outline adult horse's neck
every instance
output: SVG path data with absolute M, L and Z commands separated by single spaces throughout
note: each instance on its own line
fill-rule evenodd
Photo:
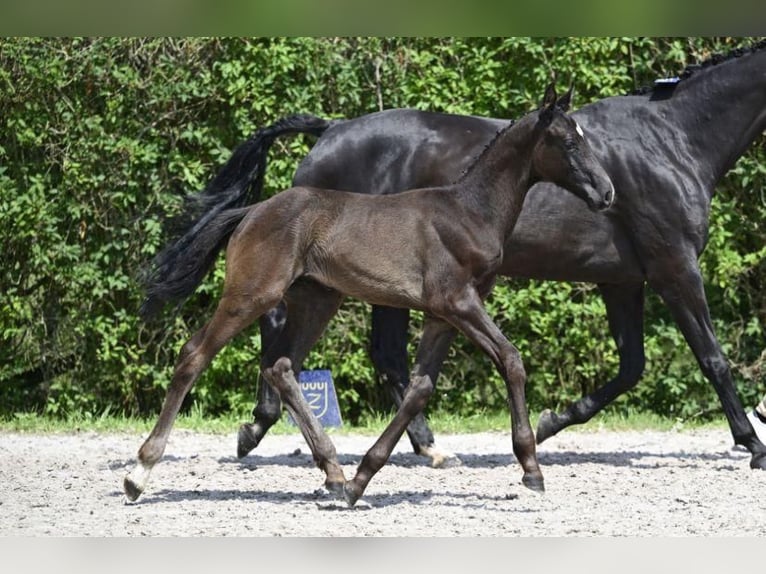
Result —
M 466 171 L 452 186 L 457 189 L 462 201 L 473 211 L 478 214 L 504 238 L 510 233 L 520 213 L 527 192 L 534 182 L 531 171 L 531 157 L 538 135 L 535 130 L 536 116 L 527 117 L 501 130 Z
M 678 84 L 670 98 L 666 101 L 668 122 L 676 125 L 686 136 L 691 157 L 699 161 L 698 170 L 703 173 L 706 183 L 712 188 L 734 164 L 766 127 L 766 45 L 759 44 L 753 51 L 698 69 Z M 656 88 L 652 97 L 658 97 L 660 89 Z

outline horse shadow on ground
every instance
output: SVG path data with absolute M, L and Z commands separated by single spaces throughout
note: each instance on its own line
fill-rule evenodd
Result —
M 719 463 L 719 469 L 738 470 L 742 463 L 747 460 L 749 454 L 732 449 L 728 451 L 708 453 L 694 453 L 679 451 L 661 453 L 641 450 L 589 452 L 579 451 L 538 452 L 538 460 L 542 466 L 570 466 L 593 464 L 617 467 L 628 467 L 640 469 L 653 469 L 663 467 L 663 461 L 682 461 L 681 465 L 674 463 L 674 467 L 687 468 L 697 467 L 700 463 Z M 316 467 L 310 453 L 294 452 L 289 454 L 271 455 L 263 455 L 251 454 L 240 459 L 234 456 L 218 457 L 217 463 L 237 465 L 243 470 L 253 471 L 272 466 L 295 468 Z M 480 469 L 504 467 L 517 464 L 515 456 L 511 453 L 474 454 L 470 453 L 455 453 L 461 462 L 457 466 Z M 414 468 L 428 466 L 428 461 L 424 457 L 411 453 L 393 453 L 386 464 L 406 468 Z M 343 467 L 351 466 L 356 467 L 361 461 L 363 455 L 338 453 L 338 461 Z M 131 468 L 136 462 L 135 458 L 129 459 L 114 459 L 107 463 L 112 472 Z M 161 463 L 182 463 L 192 461 L 199 455 L 186 456 L 163 455 Z
M 174 504 L 197 501 L 214 502 L 251 502 L 291 505 L 298 503 L 315 505 L 318 511 L 336 512 L 341 511 L 366 511 L 405 504 L 410 505 L 420 505 L 437 503 L 441 506 L 458 507 L 465 510 L 475 509 L 480 510 L 493 501 L 512 501 L 519 497 L 515 494 L 495 495 L 480 493 L 470 493 L 400 490 L 392 492 L 365 494 L 354 507 L 349 507 L 345 501 L 321 488 L 310 492 L 299 490 L 282 490 L 278 491 L 258 489 L 162 489 L 145 493 L 137 502 L 125 503 L 134 506 L 152 506 L 160 504 Z M 509 506 L 507 510 L 515 512 L 533 512 L 532 509 Z M 115 490 L 109 494 L 115 498 L 124 498 L 123 492 Z
M 604 451 L 596 452 L 576 451 L 538 452 L 538 460 L 542 466 L 571 466 L 587 464 L 595 464 L 616 467 L 628 467 L 640 469 L 652 469 L 664 466 L 663 461 L 674 461 L 673 467 L 692 468 L 702 463 L 720 463 L 720 469 L 738 470 L 742 463 L 748 459 L 748 454 L 732 450 L 722 452 L 700 453 L 677 451 L 660 453 L 647 450 Z M 222 457 L 217 460 L 222 464 L 238 464 L 245 469 L 252 470 L 273 465 L 295 467 L 315 466 L 310 452 L 285 455 L 264 456 L 252 454 L 240 459 L 233 457 Z M 458 466 L 477 469 L 502 467 L 517 464 L 515 456 L 511 452 L 485 454 L 455 453 L 461 462 Z M 393 453 L 386 464 L 406 468 L 428 466 L 428 462 L 424 457 L 411 453 Z M 338 460 L 342 466 L 357 466 L 361 461 L 363 455 L 338 453 Z
M 400 491 L 365 495 L 353 508 L 321 487 L 321 476 L 317 474 L 317 487 L 314 491 L 298 490 L 271 491 L 244 487 L 240 489 L 162 489 L 146 493 L 136 504 L 149 505 L 190 501 L 251 501 L 284 504 L 306 503 L 315 505 L 322 511 L 361 511 L 404 504 L 429 504 L 438 499 L 438 504 L 479 510 L 491 501 L 512 500 L 518 497 L 512 493 L 500 496 L 477 493 L 461 493 L 425 491 Z M 694 468 L 703 463 L 714 463 L 719 471 L 739 472 L 748 455 L 734 450 L 711 453 L 693 453 L 678 451 L 663 453 L 639 450 L 610 452 L 582 452 L 566 451 L 537 453 L 542 468 L 556 466 L 574 467 L 587 464 L 644 469 L 662 469 L 665 460 L 675 468 Z M 240 459 L 233 456 L 219 458 L 218 463 L 238 465 L 241 471 L 253 471 L 271 466 L 283 466 L 297 468 L 316 468 L 310 453 L 296 452 L 290 454 L 265 456 L 252 454 Z M 518 464 L 514 455 L 501 453 L 483 454 L 456 453 L 465 468 L 478 469 L 504 468 Z M 428 466 L 428 461 L 413 453 L 394 453 L 386 464 L 409 468 Z M 357 466 L 361 460 L 361 454 L 338 454 L 339 463 L 344 466 Z M 163 463 L 186 463 L 198 457 L 164 455 Z M 134 460 L 114 460 L 109 465 L 114 470 L 130 467 Z M 508 505 L 508 511 L 517 512 L 534 510 Z M 110 494 L 115 497 L 124 497 L 120 490 Z M 449 472 L 451 469 L 439 469 L 434 472 Z

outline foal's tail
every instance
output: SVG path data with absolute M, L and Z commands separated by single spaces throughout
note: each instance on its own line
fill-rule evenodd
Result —
M 140 308 L 141 317 L 150 317 L 158 312 L 166 303 L 183 300 L 191 295 L 213 265 L 219 252 L 225 245 L 229 237 L 249 210 L 249 206 L 225 210 L 208 219 L 204 226 L 191 235 L 184 237 L 183 246 L 179 246 L 180 241 L 170 246 L 158 256 L 155 266 L 145 280 L 146 297 Z
M 283 118 L 269 126 L 258 130 L 247 140 L 236 148 L 231 157 L 214 178 L 200 193 L 187 195 L 182 213 L 171 222 L 176 238 L 157 254 L 143 280 L 147 296 L 140 310 L 141 317 L 150 318 L 168 302 L 188 297 L 202 280 L 238 222 L 244 216 L 244 212 L 236 218 L 233 209 L 258 201 L 263 183 L 268 151 L 277 137 L 289 134 L 306 133 L 319 136 L 331 125 L 329 121 L 309 114 L 298 114 Z

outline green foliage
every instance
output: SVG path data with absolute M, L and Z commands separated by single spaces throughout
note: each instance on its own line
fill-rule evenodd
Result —
M 544 85 L 555 72 L 561 86 L 574 79 L 576 107 L 609 95 L 627 93 L 659 76 L 676 74 L 688 63 L 743 44 L 737 38 L 190 38 L 0 38 L 0 243 L 4 257 L 0 275 L 0 413 L 39 412 L 69 420 L 75 413 L 153 415 L 161 404 L 178 348 L 211 312 L 223 280 L 223 260 L 182 308 L 146 325 L 136 317 L 142 295 L 136 277 L 166 239 L 162 218 L 178 210 L 182 193 L 202 188 L 229 156 L 231 150 L 256 129 L 290 113 L 309 112 L 328 117 L 352 117 L 384 108 L 405 107 L 510 118 L 536 107 Z M 766 155 L 762 140 L 741 159 L 719 187 L 712 208 L 710 242 L 702 260 L 712 312 L 744 401 L 754 402 L 766 388 L 765 346 L 766 304 L 760 288 L 766 283 Z M 522 352 L 530 379 L 528 395 L 531 408 L 560 407 L 605 383 L 617 370 L 617 360 L 599 295 L 591 285 L 502 280 L 488 303 L 491 313 Z M 616 404 L 615 412 L 644 411 L 685 418 L 719 413 L 718 401 L 664 307 L 650 293 L 646 311 L 647 372 L 638 388 Z M 368 355 L 369 313 L 366 305 L 348 300 L 304 366 L 332 369 L 346 421 L 373 416 L 390 403 L 377 384 Z M 247 418 L 255 393 L 261 342 L 255 328 L 224 349 L 195 387 L 185 407 L 204 414 L 235 412 Z M 463 339 L 457 340 L 430 408 L 468 416 L 505 407 L 505 388 L 488 361 Z M 270 156 L 264 196 L 288 187 L 297 164 L 310 148 L 311 138 L 278 139 Z M 416 316 L 412 329 L 413 346 L 420 327 Z

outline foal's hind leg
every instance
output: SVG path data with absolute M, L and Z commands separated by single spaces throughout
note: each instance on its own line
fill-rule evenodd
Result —
M 343 297 L 340 293 L 308 280 L 302 280 L 292 285 L 285 297 L 287 304 L 287 321 L 276 340 L 265 352 L 262 359 L 262 378 L 275 388 L 299 427 L 311 451 L 317 466 L 324 471 L 326 476 L 325 485 L 331 492 L 339 493 L 345 480 L 333 444 L 304 398 L 296 379 L 296 374 L 305 358 L 323 332 L 330 319 L 335 315 Z
M 407 349 L 409 317 L 410 310 L 373 305 L 371 321 L 371 359 L 382 382 L 388 389 L 397 408 L 400 407 L 409 379 Z M 425 415 L 421 412 L 416 414 L 408 426 L 406 431 L 415 453 L 431 458 L 431 465 L 436 468 L 443 468 L 461 465 L 461 461 L 453 454 L 440 448 L 435 444 L 434 437 L 427 423 Z M 438 367 L 432 381 L 435 385 L 439 370 Z
M 345 477 L 337 458 L 337 454 L 334 445 L 306 401 L 297 382 L 291 361 L 285 357 L 280 357 L 272 367 L 264 370 L 264 378 L 277 389 L 288 410 L 297 424 L 312 453 L 315 463 L 326 474 L 325 487 L 334 494 L 339 495 L 345 482 Z
M 449 323 L 426 315 L 422 336 L 418 348 L 413 374 L 395 416 L 378 439 L 365 455 L 358 468 L 355 477 L 346 483 L 343 490 L 348 505 L 352 507 L 363 493 L 372 477 L 382 468 L 410 422 L 425 406 L 434 389 L 433 383 L 447 354 L 456 334 L 455 330 Z
M 643 316 L 644 288 L 643 283 L 626 285 L 599 285 L 606 308 L 611 334 L 617 346 L 619 357 L 619 370 L 617 376 L 601 388 L 571 404 L 564 412 L 558 414 L 548 410 L 542 411 L 538 423 L 536 437 L 538 444 L 571 425 L 585 423 L 616 398 L 636 386 L 644 370 L 645 362 L 643 339 Z
M 276 301 L 272 300 L 260 305 L 250 297 L 242 296 L 228 296 L 224 294 L 211 320 L 184 345 L 179 355 L 171 382 L 157 422 L 138 452 L 138 465 L 124 478 L 124 490 L 128 500 L 135 501 L 145 489 L 151 470 L 161 457 L 165 449 L 170 432 L 183 400 L 198 377 L 227 342 L 249 325 L 266 309 L 274 305 Z

